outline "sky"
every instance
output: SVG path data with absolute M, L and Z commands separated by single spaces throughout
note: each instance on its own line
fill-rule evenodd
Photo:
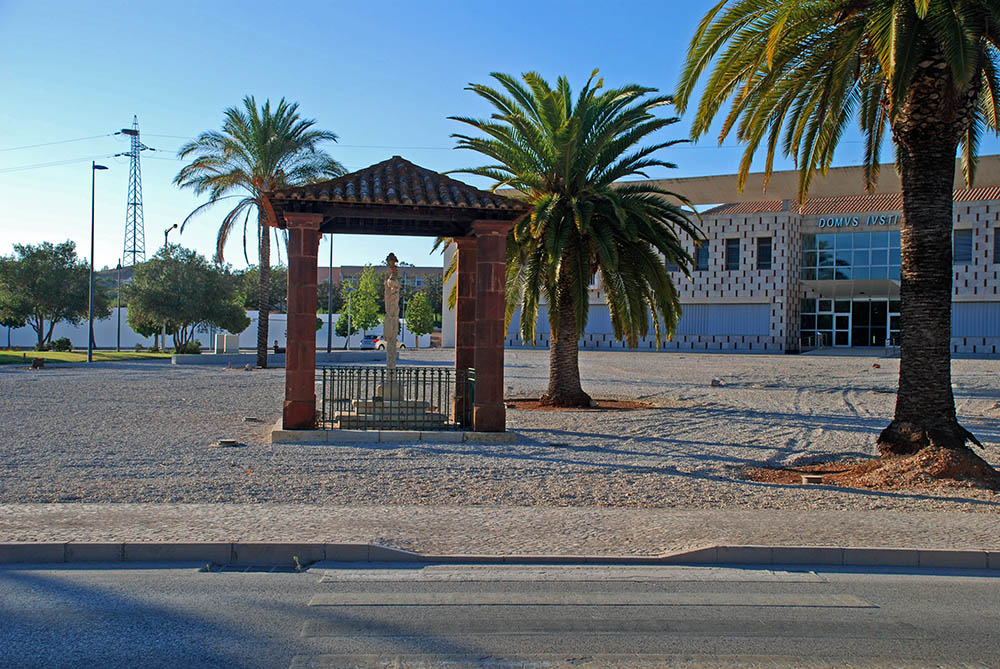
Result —
M 608 86 L 635 83 L 671 92 L 676 84 L 687 45 L 698 21 L 715 0 L 625 2 L 536 0 L 499 3 L 433 0 L 368 3 L 328 1 L 153 2 L 0 0 L 0 109 L 0 256 L 12 253 L 13 245 L 74 240 L 80 257 L 90 258 L 91 161 L 108 166 L 94 181 L 95 265 L 114 267 L 122 254 L 129 169 L 128 158 L 112 156 L 129 150 L 127 137 L 113 134 L 138 117 L 142 142 L 155 150 L 141 153 L 146 256 L 163 245 L 164 231 L 206 200 L 171 183 L 181 166 L 176 149 L 201 132 L 221 127 L 223 111 L 252 94 L 258 99 L 298 101 L 301 114 L 340 137 L 324 148 L 352 171 L 396 155 L 438 172 L 486 163 L 474 152 L 455 150 L 451 134 L 464 129 L 447 116 L 487 117 L 489 105 L 464 88 L 471 83 L 488 83 L 490 72 L 521 73 L 535 70 L 551 81 L 564 74 L 578 90 L 596 67 Z M 390 249 L 402 260 L 418 265 L 440 265 L 440 255 L 430 255 L 432 239 L 338 235 L 333 242 L 335 266 L 380 263 Z M 729 138 L 721 148 L 712 134 L 693 144 L 664 149 L 660 157 L 678 166 L 649 173 L 654 178 L 735 173 L 742 150 Z M 224 209 L 221 204 L 170 234 L 170 240 L 211 256 Z M 835 165 L 856 165 L 862 156 L 861 136 L 855 130 L 846 135 L 836 155 Z M 235 233 L 225 248 L 225 259 L 238 268 L 245 266 L 242 233 Z M 684 139 L 690 130 L 688 117 L 662 131 L 657 140 Z M 1000 143 L 989 137 L 981 147 L 981 154 L 998 153 Z M 329 236 L 320 247 L 321 264 L 329 261 Z M 475 186 L 489 187 L 489 181 L 456 174 Z M 789 161 L 777 161 L 776 169 L 790 169 Z M 250 261 L 257 254 L 251 238 Z

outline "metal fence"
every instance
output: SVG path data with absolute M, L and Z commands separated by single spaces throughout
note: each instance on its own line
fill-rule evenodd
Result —
M 365 366 L 329 366 L 320 368 L 322 379 L 320 417 L 321 427 L 329 429 L 394 430 L 457 430 L 470 426 L 475 395 L 475 371 L 436 367 L 398 367 L 392 371 L 385 367 Z M 456 400 L 457 386 L 461 396 Z

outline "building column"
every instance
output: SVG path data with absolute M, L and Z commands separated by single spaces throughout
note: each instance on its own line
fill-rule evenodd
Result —
M 505 259 L 507 235 L 513 224 L 509 222 L 487 221 L 475 221 L 472 227 L 476 241 L 476 297 L 475 350 L 474 354 L 476 374 L 475 403 L 473 413 L 473 429 L 477 432 L 505 432 L 504 377 L 504 332 L 506 270 Z
M 467 410 L 472 408 L 467 403 L 464 371 L 475 367 L 476 313 L 476 237 L 457 237 L 453 239 L 457 247 L 456 253 L 458 266 L 456 282 L 457 291 L 455 341 L 455 362 L 456 376 L 454 418 L 457 422 L 463 419 Z
M 284 213 L 288 234 L 287 323 L 285 398 L 283 409 L 283 429 L 313 429 L 316 423 L 315 368 L 316 351 L 317 263 L 322 215 L 303 213 Z

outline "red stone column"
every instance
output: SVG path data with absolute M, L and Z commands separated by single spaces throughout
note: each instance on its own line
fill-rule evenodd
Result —
M 319 230 L 322 219 L 321 214 L 285 213 L 288 235 L 287 313 L 287 326 L 285 398 L 283 410 L 283 429 L 311 429 L 315 427 L 316 415 L 315 377 L 317 289 L 317 259 L 320 236 Z
M 476 300 L 475 357 L 476 380 L 473 429 L 478 432 L 505 432 L 504 374 L 505 257 L 506 237 L 512 226 L 511 222 L 475 221 L 472 226 L 476 240 Z
M 456 385 L 455 390 L 455 420 L 460 420 L 466 413 L 465 381 L 461 371 L 475 367 L 476 309 L 476 239 L 472 237 L 456 237 L 458 269 L 456 283 L 457 288 L 455 350 Z

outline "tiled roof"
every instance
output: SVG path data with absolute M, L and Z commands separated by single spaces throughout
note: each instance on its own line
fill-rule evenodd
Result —
M 1000 188 L 996 187 L 983 187 L 979 188 L 967 189 L 955 191 L 954 197 L 955 201 L 979 201 L 1000 199 Z
M 861 211 L 890 211 L 902 209 L 902 196 L 899 192 L 892 194 L 878 194 L 808 199 L 801 208 L 801 213 L 805 215 L 814 214 L 824 214 L 845 213 Z
M 518 211 L 525 210 L 526 206 L 516 200 L 481 190 L 428 169 L 420 167 L 398 156 L 364 169 L 326 181 L 299 187 L 285 189 L 271 194 L 272 200 L 310 201 L 352 204 L 384 204 L 426 206 L 472 209 L 494 209 Z
M 738 215 L 762 213 L 771 213 L 783 211 L 783 200 L 768 200 L 756 202 L 744 202 L 724 204 L 702 212 L 702 216 L 733 215 Z
M 864 211 L 897 211 L 902 209 L 902 195 L 897 193 L 807 199 L 799 211 L 802 215 L 810 215 L 846 213 Z M 749 214 L 781 212 L 784 208 L 782 200 L 768 200 L 766 201 L 724 204 L 703 212 L 702 216 L 744 215 Z M 962 202 L 1000 200 L 1000 187 L 984 187 L 982 188 L 964 189 L 954 191 L 954 202 Z

